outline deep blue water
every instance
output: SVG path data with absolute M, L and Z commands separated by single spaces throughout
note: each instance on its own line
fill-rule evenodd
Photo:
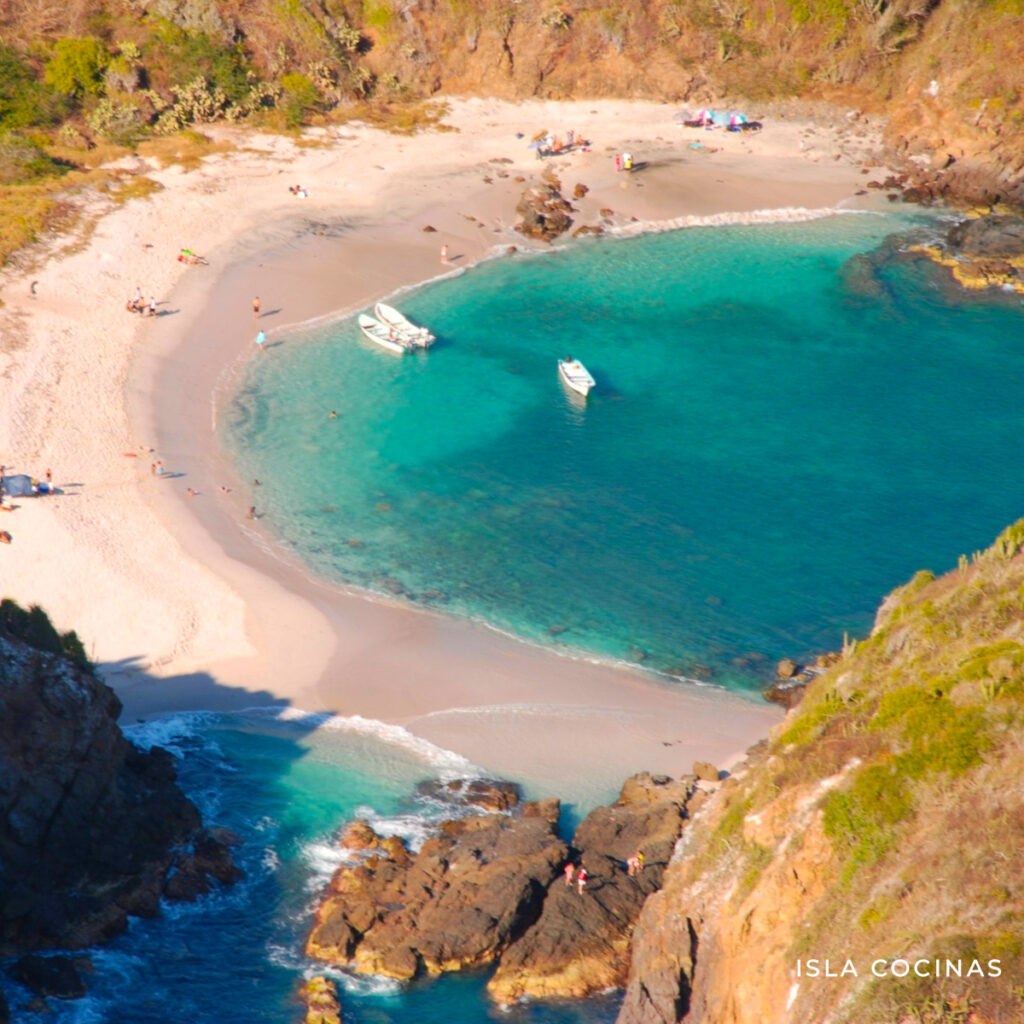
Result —
M 323 576 L 477 617 L 532 640 L 617 658 L 648 656 L 645 664 L 740 686 L 755 685 L 773 659 L 838 648 L 844 632 L 863 635 L 882 596 L 923 566 L 943 571 L 1020 515 L 1024 493 L 1015 465 L 1024 372 L 1020 300 L 966 298 L 944 290 L 935 267 L 872 258 L 885 238 L 910 222 L 887 216 L 845 215 L 808 223 L 688 230 L 586 246 L 542 257 L 496 261 L 400 298 L 402 309 L 433 328 L 441 340 L 429 353 L 397 358 L 363 340 L 350 319 L 286 340 L 252 365 L 227 417 L 226 438 L 247 477 L 259 477 L 264 524 Z M 555 360 L 571 353 L 584 361 L 599 383 L 585 403 L 560 385 Z

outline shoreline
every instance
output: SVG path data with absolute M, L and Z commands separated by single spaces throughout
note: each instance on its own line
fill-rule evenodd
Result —
M 615 785 L 640 768 L 677 774 L 698 758 L 726 767 L 782 717 L 777 709 L 713 688 L 661 683 L 650 673 L 588 661 L 509 638 L 490 627 L 326 583 L 243 518 L 250 501 L 216 439 L 212 399 L 252 355 L 250 299 L 260 293 L 270 359 L 278 337 L 437 277 L 439 244 L 476 260 L 504 243 L 515 201 L 536 168 L 506 155 L 511 127 L 560 114 L 597 136 L 578 104 L 519 105 L 467 100 L 455 108 L 460 135 L 398 138 L 363 128 L 325 148 L 313 148 L 274 173 L 273 157 L 212 158 L 194 180 L 172 169 L 162 173 L 169 186 L 210 184 L 210 193 L 253 203 L 248 215 L 236 210 L 203 239 L 203 200 L 184 201 L 197 233 L 180 242 L 214 254 L 224 270 L 170 267 L 165 315 L 137 326 L 138 351 L 122 342 L 123 372 L 114 376 L 128 407 L 120 409 L 108 381 L 103 396 L 112 403 L 99 457 L 126 501 L 124 537 L 106 548 L 114 569 L 84 624 L 75 620 L 75 595 L 53 580 L 49 566 L 13 573 L 5 584 L 20 600 L 39 600 L 64 628 L 77 628 L 125 704 L 125 718 L 164 711 L 239 708 L 285 702 L 306 710 L 368 717 L 399 725 L 496 773 L 537 781 L 596 771 Z M 575 174 L 592 188 L 577 225 L 614 197 L 619 228 L 670 217 L 712 217 L 766 208 L 765 199 L 852 196 L 859 172 L 845 163 L 820 170 L 797 151 L 770 158 L 787 169 L 785 181 L 742 174 L 752 139 L 734 136 L 736 153 L 684 176 L 668 157 L 635 182 L 609 176 L 604 151 L 587 161 L 565 158 L 560 176 L 568 193 Z M 72 522 L 95 534 L 92 517 L 112 517 L 84 486 L 54 501 L 36 541 L 54 536 L 56 561 L 82 551 L 50 514 L 73 508 Z M 385 162 L 407 163 L 354 198 L 336 176 L 353 158 L 336 152 L 354 142 Z M 670 106 L 599 103 L 598 120 L 629 115 L 629 144 L 637 149 L 638 111 L 665 134 L 673 131 Z M 85 255 L 102 266 L 112 219 L 131 220 L 117 212 L 102 221 Z M 183 214 L 160 195 L 145 204 L 165 231 Z M 65 442 L 95 432 L 95 417 L 77 415 L 65 427 Z M 431 160 L 454 138 L 470 153 L 455 167 Z M 145 463 L 151 445 L 180 480 L 152 478 Z M 478 126 L 480 107 L 506 120 L 494 138 Z M 125 317 L 112 286 L 101 294 L 106 319 Z M 311 188 L 310 200 L 294 200 L 284 187 L 292 178 Z M 127 294 L 137 267 L 110 274 Z M 170 629 L 151 619 L 161 605 L 176 614 Z M 29 328 L 29 352 L 55 335 Z M 117 574 L 124 560 L 141 562 L 142 573 Z M 60 453 L 42 445 L 43 461 L 60 463 Z M 13 517 L 21 537 L 28 509 Z M 20 312 L 27 318 L 38 310 L 22 299 Z M 788 123 L 790 151 L 800 129 Z M 200 492 L 193 501 L 185 497 L 185 483 Z M 657 141 L 669 153 L 684 143 Z M 148 639 L 133 644 L 133 626 Z M 125 614 L 135 595 L 147 599 Z M 508 169 L 498 182 L 490 168 Z M 153 653 L 148 663 L 132 647 Z

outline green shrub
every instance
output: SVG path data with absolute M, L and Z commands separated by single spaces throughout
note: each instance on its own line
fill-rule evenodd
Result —
M 290 73 L 281 77 L 280 82 L 283 92 L 281 107 L 288 127 L 295 128 L 302 124 L 308 114 L 322 107 L 320 95 L 313 83 L 307 76 L 299 73 Z
M 915 805 L 909 791 L 909 782 L 893 760 L 859 770 L 848 785 L 829 794 L 824 803 L 823 830 L 846 858 L 842 878 L 848 883 L 858 869 L 876 862 L 890 849 L 896 837 L 894 827 L 911 816 Z
M 39 81 L 19 55 L 10 47 L 0 44 L 0 131 L 36 126 L 47 126 L 56 122 L 63 113 L 59 99 L 44 83 Z
M 59 39 L 54 48 L 54 55 L 47 63 L 45 71 L 46 82 L 62 93 L 77 98 L 84 94 L 97 94 L 102 90 L 103 73 L 110 61 L 110 55 L 101 41 L 93 37 L 70 38 Z
M 24 642 L 42 652 L 65 656 L 80 668 L 91 670 L 91 666 L 86 656 L 84 647 L 75 632 L 58 633 L 44 610 L 36 604 L 24 609 L 14 600 L 5 597 L 0 603 L 0 633 Z

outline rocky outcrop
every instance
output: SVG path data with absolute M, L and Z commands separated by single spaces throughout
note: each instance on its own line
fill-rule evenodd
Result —
M 589 875 L 583 892 L 574 884 L 557 883 L 550 889 L 539 919 L 505 954 L 487 989 L 492 998 L 507 1004 L 523 997 L 582 996 L 625 984 L 630 962 L 630 937 L 645 899 L 660 887 L 664 871 L 684 824 L 687 802 L 695 791 L 692 777 L 681 781 L 645 773 L 627 780 L 615 805 L 594 809 L 580 825 L 572 841 L 574 859 Z M 626 866 L 638 852 L 644 856 L 640 870 Z
M 363 824 L 358 830 L 359 841 L 370 856 L 336 871 L 318 911 L 306 950 L 310 956 L 362 972 L 402 979 L 487 965 L 495 959 L 539 917 L 545 892 L 565 861 L 567 849 L 556 833 L 558 801 L 522 804 L 515 814 L 475 814 L 442 823 L 438 833 L 413 854 L 398 837 L 380 838 Z M 354 839 L 350 829 L 345 843 Z
M 516 208 L 521 219 L 514 229 L 528 238 L 549 242 L 568 231 L 573 222 L 570 214 L 574 208 L 560 193 L 560 181 L 552 176 L 548 176 L 544 182 L 531 186 L 525 190 Z
M 225 883 L 235 878 L 235 870 L 217 838 L 203 831 L 199 813 L 178 787 L 171 755 L 158 747 L 144 753 L 126 740 L 116 722 L 121 707 L 114 693 L 87 669 L 0 631 L 0 955 L 57 947 L 79 948 L 109 939 L 125 927 L 129 915 L 153 916 L 175 873 L 188 862 L 205 882 L 207 872 Z
M 948 232 L 944 244 L 915 246 L 914 251 L 923 254 L 936 263 L 950 268 L 953 278 L 963 287 L 970 290 L 997 288 L 1012 290 L 1024 295 L 1024 218 L 1008 215 L 968 218 L 953 226 Z

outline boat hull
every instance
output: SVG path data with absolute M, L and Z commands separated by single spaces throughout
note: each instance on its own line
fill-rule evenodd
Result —
M 394 354 L 403 355 L 409 351 L 410 345 L 400 338 L 390 336 L 389 327 L 377 320 L 362 313 L 358 319 L 358 325 L 364 336 L 382 348 Z
M 566 385 L 575 392 L 586 398 L 595 384 L 594 379 L 585 368 L 578 361 L 571 364 L 559 360 L 558 367 L 560 377 Z

